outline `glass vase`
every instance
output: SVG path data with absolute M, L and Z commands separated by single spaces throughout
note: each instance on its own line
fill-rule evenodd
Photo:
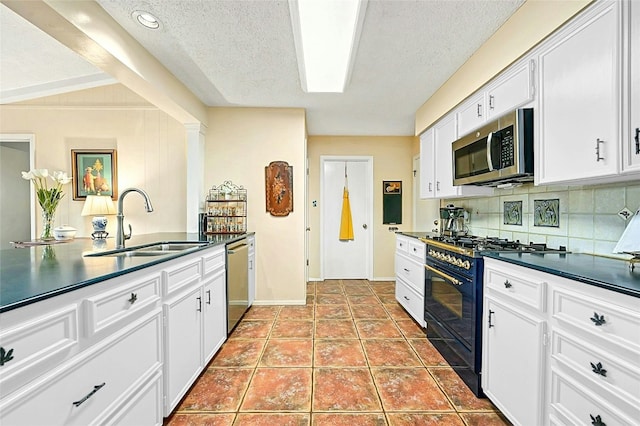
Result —
M 41 235 L 41 240 L 53 240 L 54 238 L 53 232 L 55 212 L 49 212 L 43 208 L 42 212 L 43 228 Z

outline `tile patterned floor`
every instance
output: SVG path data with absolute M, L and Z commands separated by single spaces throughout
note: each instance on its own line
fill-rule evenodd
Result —
M 489 400 L 476 398 L 424 336 L 423 331 L 395 301 L 393 282 L 370 282 L 362 280 L 329 280 L 307 285 L 307 306 L 256 306 L 251 308 L 201 376 L 165 424 L 172 426 L 193 425 L 228 426 L 232 425 L 353 426 L 414 425 L 463 426 L 495 426 L 509 424 Z

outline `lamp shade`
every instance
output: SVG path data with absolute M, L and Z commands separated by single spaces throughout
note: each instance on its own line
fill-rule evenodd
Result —
M 87 195 L 81 214 L 83 216 L 92 216 L 115 215 L 117 212 L 113 202 L 110 196 L 91 195 Z

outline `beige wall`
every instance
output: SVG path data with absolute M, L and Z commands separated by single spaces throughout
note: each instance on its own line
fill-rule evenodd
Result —
M 309 136 L 308 143 L 309 173 L 309 203 L 320 198 L 320 155 L 373 156 L 374 182 L 373 186 L 374 198 L 374 223 L 371 228 L 373 233 L 373 271 L 374 279 L 387 279 L 395 276 L 394 267 L 395 234 L 388 230 L 389 226 L 382 224 L 382 180 L 401 180 L 403 184 L 403 222 L 398 228 L 408 231 L 412 229 L 412 160 L 415 141 L 415 137 L 391 137 Z M 320 277 L 320 208 L 309 207 L 309 225 L 311 229 L 309 240 L 309 279 L 316 279 Z
M 303 109 L 209 108 L 209 127 L 206 134 L 205 163 L 205 187 L 209 188 L 228 179 L 248 190 L 248 229 L 256 233 L 256 304 L 304 304 L 306 300 L 306 284 L 304 275 L 305 199 L 305 113 Z M 293 167 L 294 187 L 294 211 L 286 217 L 275 217 L 266 212 L 265 189 L 265 168 L 271 161 L 286 161 Z
M 594 0 L 564 0 L 560 1 L 538 0 L 527 0 L 492 37 L 479 48 L 463 66 L 462 66 L 416 111 L 415 134 L 418 135 L 474 92 L 532 48 Z
M 65 95 L 58 95 L 27 102 L 0 106 L 0 133 L 35 133 L 35 167 L 71 172 L 71 149 L 116 149 L 118 172 L 118 189 L 122 190 L 128 187 L 138 187 L 148 191 L 156 211 L 150 214 L 145 213 L 141 199 L 135 201 L 136 195 L 127 198 L 125 209 L 126 222 L 132 225 L 134 234 L 141 234 L 166 231 L 184 231 L 186 224 L 185 218 L 186 160 L 186 133 L 183 125 L 120 85 L 114 85 L 80 91 Z M 72 187 L 70 183 L 64 189 L 66 194 L 58 207 L 55 225 L 67 224 L 78 229 L 77 236 L 88 236 L 92 231 L 89 217 L 80 216 L 84 202 L 73 200 Z M 115 236 L 115 216 L 112 216 L 107 231 Z M 41 233 L 41 223 L 38 217 L 36 232 Z

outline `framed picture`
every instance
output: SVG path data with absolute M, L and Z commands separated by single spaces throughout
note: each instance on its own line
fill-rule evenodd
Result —
M 402 194 L 402 182 L 400 181 L 383 181 L 383 194 Z
M 273 216 L 288 216 L 293 210 L 293 168 L 286 161 L 274 161 L 265 167 L 265 179 L 266 211 Z
M 98 195 L 111 196 L 112 200 L 117 200 L 117 177 L 116 154 L 116 150 L 72 150 L 73 196 L 73 200 L 85 200 L 87 195 Z

